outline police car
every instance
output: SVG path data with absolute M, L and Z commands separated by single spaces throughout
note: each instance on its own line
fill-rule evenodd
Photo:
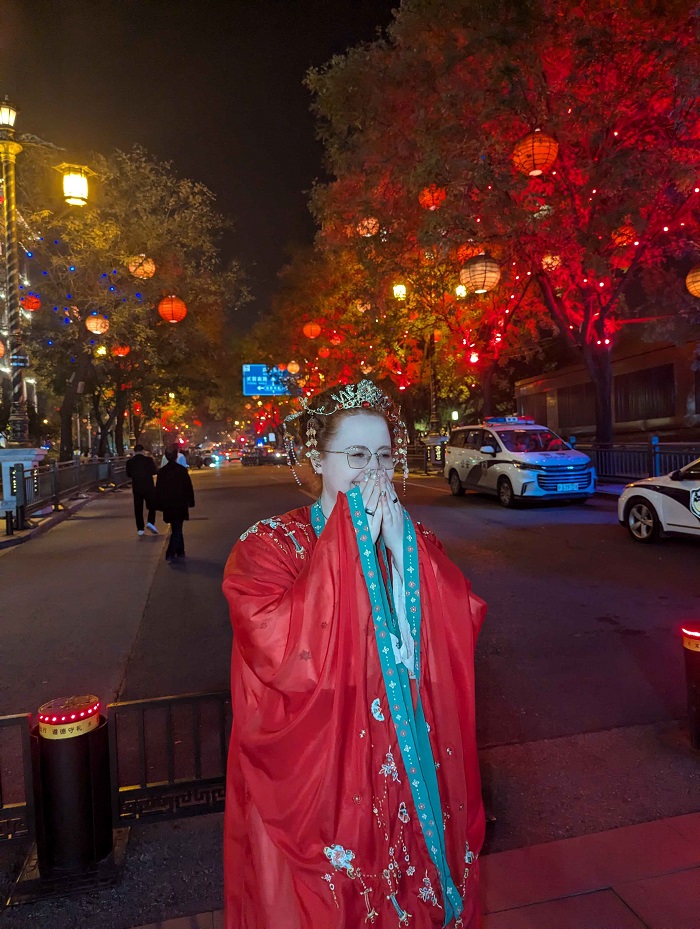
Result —
M 452 431 L 445 451 L 444 475 L 454 495 L 463 495 L 467 489 L 496 495 L 503 506 L 511 507 L 524 500 L 585 499 L 595 492 L 595 471 L 588 456 L 575 450 L 560 437 L 547 428 L 526 417 L 490 417 L 480 425 L 455 427 Z
M 627 528 L 632 538 L 637 542 L 651 543 L 659 539 L 662 533 L 675 534 L 687 534 L 700 537 L 700 458 L 682 468 L 664 476 L 648 478 L 627 485 L 619 499 L 618 508 L 618 521 Z

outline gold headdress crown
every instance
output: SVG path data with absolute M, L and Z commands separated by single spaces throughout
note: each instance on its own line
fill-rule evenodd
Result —
M 329 416 L 342 410 L 357 409 L 377 410 L 385 416 L 393 431 L 393 440 L 399 460 L 404 472 L 404 478 L 408 476 L 407 459 L 407 449 L 408 439 L 406 427 L 401 418 L 399 409 L 385 392 L 370 380 L 365 379 L 356 384 L 350 384 L 340 388 L 331 395 L 331 402 L 318 406 L 304 396 L 299 397 L 301 408 L 285 417 L 285 439 L 288 461 L 292 469 L 296 458 L 294 453 L 293 440 L 287 425 L 307 412 L 311 416 Z M 316 430 L 311 419 L 306 427 L 306 458 L 319 459 L 320 453 L 317 447 Z

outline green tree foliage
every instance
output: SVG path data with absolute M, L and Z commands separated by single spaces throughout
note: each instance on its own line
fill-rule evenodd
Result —
M 105 453 L 107 432 L 116 425 L 118 436 L 130 398 L 144 399 L 144 411 L 154 412 L 172 389 L 195 403 L 215 394 L 229 373 L 235 311 L 247 297 L 240 268 L 234 262 L 227 268 L 220 267 L 218 243 L 226 222 L 215 210 L 214 196 L 203 184 L 177 177 L 171 164 L 154 159 L 139 147 L 107 157 L 94 155 L 90 163 L 97 175 L 87 207 L 65 208 L 48 185 L 56 153 L 39 146 L 28 146 L 19 161 L 18 190 L 21 241 L 26 253 L 27 295 L 39 295 L 43 307 L 32 315 L 28 333 L 32 362 L 44 382 L 61 400 L 61 458 L 72 457 L 71 417 L 80 394 L 91 395 L 94 416 L 100 427 L 100 453 Z M 174 324 L 161 319 L 156 307 L 166 295 L 176 295 L 187 304 L 187 318 Z M 91 316 L 106 317 L 109 327 L 105 334 L 93 334 L 85 325 Z M 148 265 L 144 258 L 153 262 L 156 270 L 151 277 L 138 277 Z

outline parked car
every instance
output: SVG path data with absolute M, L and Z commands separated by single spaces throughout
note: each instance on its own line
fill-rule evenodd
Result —
M 644 543 L 656 542 L 663 534 L 684 534 L 700 537 L 700 457 L 689 464 L 664 476 L 652 477 L 634 482 L 626 486 L 618 501 L 618 517 L 620 524 L 626 527 L 633 540 Z
M 467 489 L 495 495 L 503 506 L 510 507 L 527 500 L 585 500 L 595 492 L 595 470 L 588 456 L 572 448 L 567 442 L 547 428 L 526 417 L 489 417 L 480 424 L 453 428 L 445 449 L 444 475 L 454 495 L 463 495 Z

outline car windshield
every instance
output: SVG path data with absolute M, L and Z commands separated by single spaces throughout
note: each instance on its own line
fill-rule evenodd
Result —
M 498 437 L 508 451 L 515 452 L 549 452 L 565 450 L 569 448 L 568 444 L 554 433 L 546 429 L 538 430 L 511 429 L 498 432 Z

